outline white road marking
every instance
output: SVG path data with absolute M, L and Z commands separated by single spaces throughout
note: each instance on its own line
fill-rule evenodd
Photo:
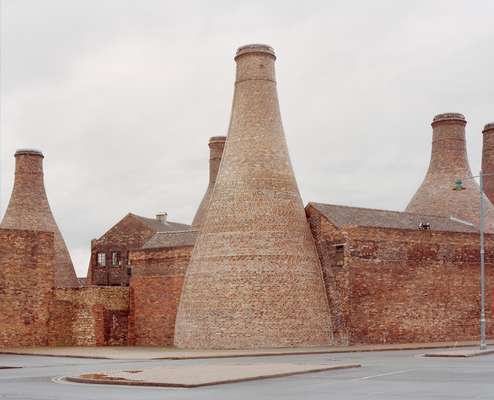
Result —
M 359 378 L 355 379 L 358 380 L 366 380 L 378 377 L 385 376 L 401 374 L 406 373 L 411 371 L 415 371 L 417 369 L 410 369 L 406 370 L 396 371 L 385 373 Z

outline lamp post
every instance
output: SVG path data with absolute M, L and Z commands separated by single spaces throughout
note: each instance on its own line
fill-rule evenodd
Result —
M 471 176 L 464 179 L 473 179 L 477 177 L 479 178 L 480 194 L 479 228 L 480 236 L 480 309 L 480 350 L 484 350 L 487 348 L 486 339 L 486 329 L 485 306 L 485 257 L 484 234 L 484 202 L 483 181 L 483 177 L 487 175 L 494 175 L 493 173 L 484 174 L 481 169 L 478 176 Z M 457 179 L 455 183 L 455 190 L 462 190 L 463 188 L 461 179 Z

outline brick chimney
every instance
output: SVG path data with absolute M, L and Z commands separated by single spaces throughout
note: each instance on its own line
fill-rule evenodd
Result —
M 156 214 L 156 220 L 163 224 L 165 224 L 167 221 L 167 214 L 166 212 L 163 212 Z
M 407 212 L 454 217 L 479 225 L 479 208 L 480 188 L 474 179 L 466 179 L 472 175 L 467 156 L 465 134 L 466 119 L 462 114 L 454 113 L 446 113 L 435 116 L 432 123 L 433 133 L 431 158 L 428 170 L 424 180 L 406 208 Z M 488 199 L 485 205 L 485 231 L 494 232 L 494 208 Z M 461 188 L 454 183 L 459 179 L 463 183 Z
M 482 170 L 484 174 L 494 174 L 494 122 L 485 125 L 483 131 L 483 139 L 482 162 Z M 491 202 L 494 202 L 494 175 L 486 175 L 484 178 L 484 192 L 487 196 Z
M 237 65 L 235 90 L 227 142 L 203 227 L 199 234 L 186 275 L 176 320 L 175 345 L 182 348 L 225 349 L 328 345 L 331 341 L 329 310 L 322 278 L 322 272 L 290 161 L 280 115 L 275 77 L 275 52 L 270 46 L 256 44 L 239 47 L 235 59 Z
M 209 139 L 210 158 L 209 159 L 209 184 L 193 220 L 192 225 L 192 229 L 200 230 L 204 222 L 211 196 L 216 180 L 226 140 L 226 136 L 214 136 Z
M 63 238 L 52 214 L 45 191 L 43 176 L 43 155 L 39 150 L 23 149 L 15 152 L 15 181 L 9 204 L 2 221 L 0 227 L 4 228 L 45 231 L 54 232 L 55 264 L 55 270 L 54 287 L 76 287 L 80 286 L 76 276 L 70 256 Z

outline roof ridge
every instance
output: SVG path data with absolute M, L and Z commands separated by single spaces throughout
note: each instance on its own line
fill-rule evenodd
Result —
M 414 213 L 406 211 L 390 210 L 374 208 L 352 206 L 336 204 L 328 203 L 309 202 L 308 205 L 332 206 L 337 207 L 355 209 L 373 211 L 379 211 L 391 213 L 407 214 L 416 216 L 431 217 L 445 219 L 449 220 L 451 218 L 446 216 L 434 215 L 430 214 Z

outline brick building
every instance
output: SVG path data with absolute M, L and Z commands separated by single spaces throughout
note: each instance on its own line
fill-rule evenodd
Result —
M 141 249 L 130 252 L 130 256 L 133 272 L 130 282 L 130 306 L 129 343 L 135 345 L 173 346 L 176 315 L 181 294 L 185 275 L 197 237 L 198 231 L 188 230 L 189 231 L 157 232 Z
M 129 214 L 91 244 L 91 260 L 86 287 L 78 284 L 62 235 L 51 212 L 43 183 L 42 154 L 34 150 L 16 151 L 15 183 L 9 205 L 0 227 L 0 347 L 74 345 L 81 346 L 128 345 L 179 346 L 193 348 L 237 348 L 471 340 L 479 338 L 479 252 L 478 213 L 479 188 L 471 179 L 455 186 L 456 179 L 471 175 L 465 148 L 465 118 L 460 114 L 440 114 L 434 118 L 431 162 L 426 177 L 405 212 L 309 203 L 304 209 L 289 158 L 281 122 L 274 72 L 275 52 L 267 45 L 249 45 L 238 49 L 236 85 L 228 138 L 210 138 L 210 181 L 192 226 L 166 221 L 166 213 L 152 219 Z M 494 336 L 494 235 L 486 234 L 487 334 Z M 488 173 L 494 164 L 494 123 L 484 126 L 483 170 Z M 488 229 L 492 228 L 492 202 L 486 202 Z M 492 197 L 493 180 L 486 178 L 487 196 Z
M 132 272 L 129 260 L 129 252 L 141 248 L 155 233 L 160 232 L 181 231 L 190 229 L 189 225 L 168 221 L 166 213 L 158 214 L 155 219 L 144 217 L 129 213 L 99 238 L 91 241 L 91 252 L 90 265 L 88 271 L 87 285 L 112 286 L 128 286 L 129 282 L 129 278 Z
M 338 344 L 426 342 L 478 339 L 479 332 L 479 232 L 473 227 L 449 218 L 392 211 L 309 203 L 306 210 L 321 262 L 330 306 L 334 340 Z M 486 235 L 486 261 L 487 281 L 491 283 L 494 279 L 494 235 Z M 489 283 L 487 314 L 488 335 L 494 334 L 493 301 L 493 287 Z

